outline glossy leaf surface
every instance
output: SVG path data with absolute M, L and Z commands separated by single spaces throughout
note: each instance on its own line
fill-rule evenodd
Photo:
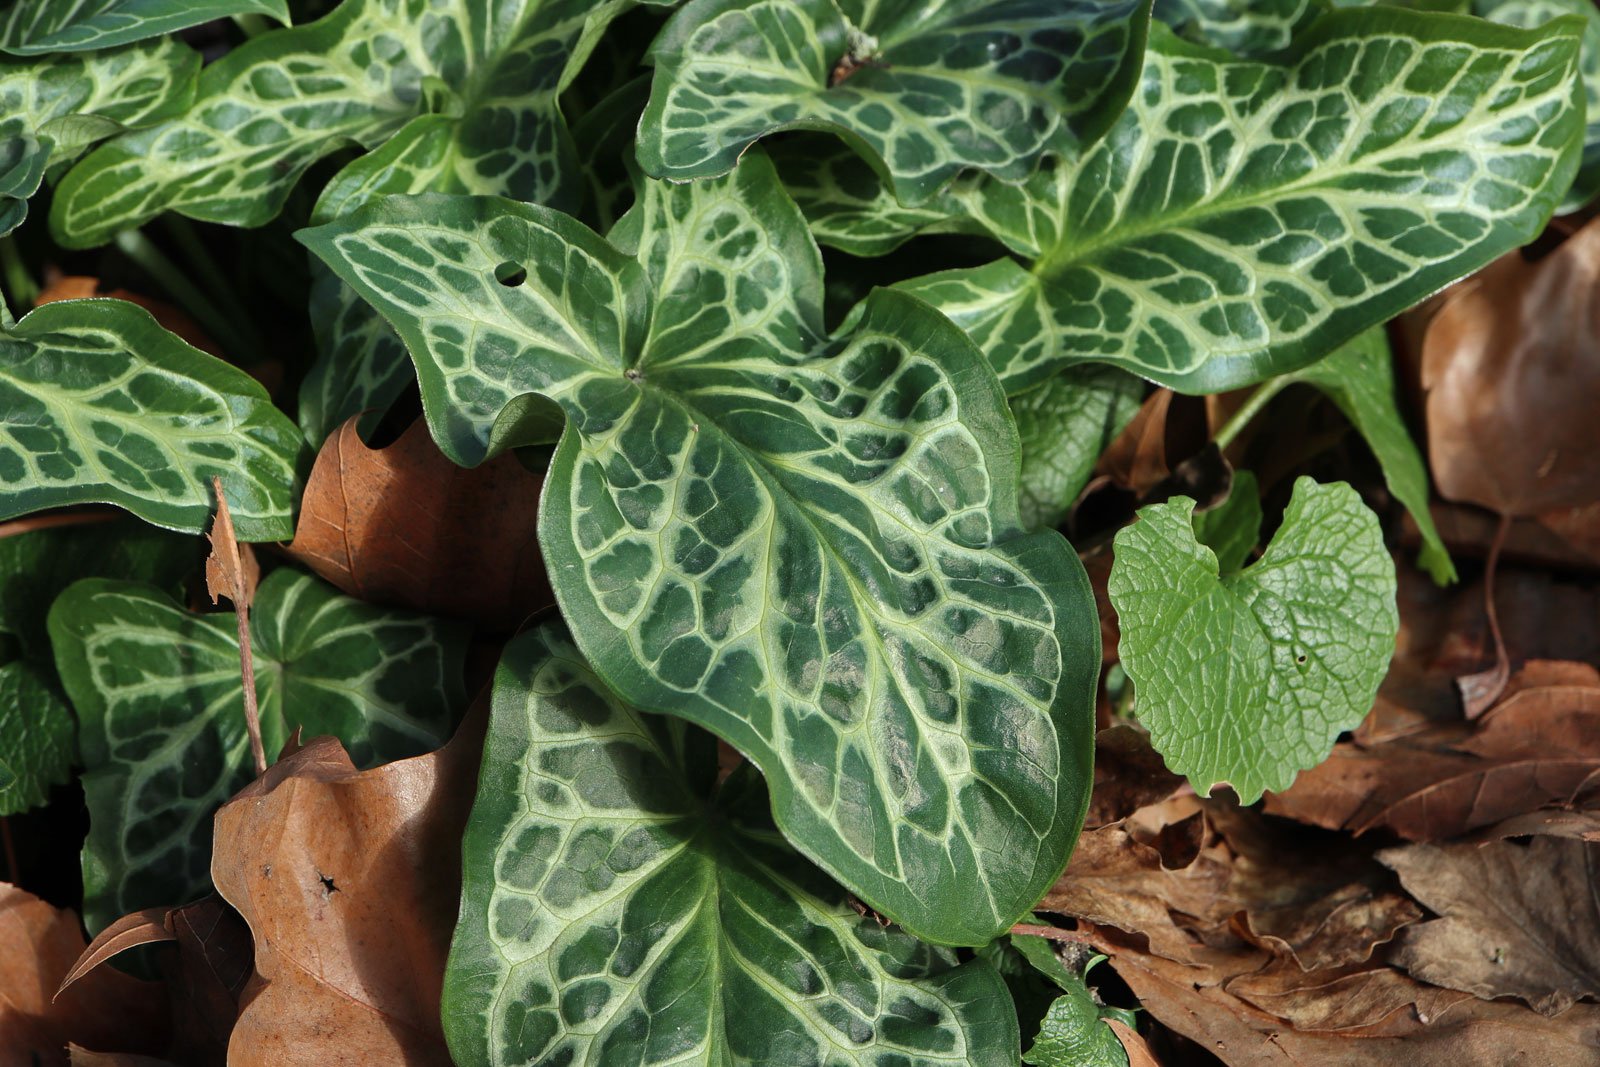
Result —
M 192 100 L 199 66 L 199 55 L 174 40 L 163 41 L 82 55 L 62 55 L 32 59 L 0 58 L 0 235 L 15 228 L 26 216 L 27 200 L 38 190 L 50 165 L 73 159 L 91 143 L 126 129 L 152 124 L 180 112 Z
M 1266 56 L 1287 49 L 1296 34 L 1306 28 L 1327 7 L 1321 0 L 1156 0 L 1152 16 L 1183 36 L 1198 43 L 1214 45 L 1242 58 Z
M 650 182 L 642 202 L 612 233 L 635 259 L 559 213 L 491 198 L 391 198 L 354 217 L 301 235 L 308 245 L 395 324 L 417 362 L 429 424 L 445 453 L 469 466 L 510 443 L 546 432 L 556 409 L 568 420 L 545 483 L 540 536 L 558 600 L 595 668 L 631 704 L 680 715 L 716 731 L 763 767 L 779 823 L 799 848 L 884 914 L 939 943 L 984 943 L 1027 910 L 1064 864 L 1085 808 L 1097 641 L 1095 613 L 1080 563 L 1058 534 L 1018 537 L 1016 433 L 991 370 L 959 331 L 920 302 L 889 290 L 873 295 L 853 332 L 831 339 L 822 334 L 820 256 L 765 157 L 751 155 L 729 179 L 683 185 Z
M 16 0 L 0 25 L 0 50 L 18 55 L 104 49 L 186 29 L 211 20 L 249 14 L 262 15 L 287 24 L 289 17 L 286 0 Z
M 292 534 L 291 512 L 304 445 L 292 423 L 272 406 L 263 387 L 241 371 L 195 349 L 160 327 L 147 311 L 125 301 L 96 299 L 46 304 L 0 333 L 0 519 L 63 505 L 96 502 L 116 504 L 152 523 L 191 532 L 204 530 L 214 507 L 210 479 L 220 475 L 241 540 L 285 539 Z
M 91 825 L 84 853 L 85 919 L 93 930 L 134 909 L 189 900 L 208 888 L 211 814 L 251 778 L 249 744 L 245 729 L 235 620 L 231 612 L 195 616 L 146 585 L 93 579 L 73 585 L 55 604 L 49 626 L 63 683 L 80 717 L 79 748 Z M 338 594 L 316 580 L 287 569 L 272 573 L 258 589 L 252 612 L 252 638 L 265 749 L 274 755 L 297 726 L 307 735 L 338 735 L 360 766 L 401 758 L 438 747 L 462 703 L 461 678 L 465 636 L 460 627 L 410 613 L 374 608 Z
M 1587 123 L 1584 134 L 1581 166 L 1558 210 L 1562 214 L 1578 210 L 1600 192 L 1600 11 L 1590 0 L 1477 0 L 1470 7 L 1474 14 L 1498 23 L 1525 28 L 1535 28 L 1561 16 L 1576 15 L 1584 19 L 1579 70 L 1586 104 Z
M 479 0 L 443 6 L 422 0 L 346 0 L 332 14 L 310 25 L 260 35 L 205 69 L 194 106 L 176 119 L 106 145 L 67 174 L 56 200 L 51 221 L 60 239 L 74 248 L 97 244 L 168 209 L 205 221 L 258 226 L 277 215 L 294 184 L 312 163 L 352 143 L 377 151 L 354 162 L 334 180 L 329 194 L 342 203 L 391 191 L 495 191 L 527 199 L 546 199 L 565 182 L 576 180 L 568 134 L 554 103 L 560 87 L 592 45 L 592 34 L 624 6 L 621 0 Z
M 1076 163 L 1047 166 L 1022 186 L 963 178 L 948 193 L 948 213 L 966 212 L 1032 266 L 1006 259 L 904 283 L 964 327 L 985 351 L 1012 393 L 1077 362 L 1108 362 L 1185 392 L 1218 392 L 1296 369 L 1537 234 L 1576 172 L 1583 125 L 1576 72 L 1582 23 L 1568 18 L 1529 33 L 1453 16 L 1369 7 L 1333 12 L 1308 31 L 1282 65 L 1239 61 L 1154 31 L 1140 89 L 1111 132 Z
M 1033 530 L 1058 527 L 1065 521 L 1076 498 L 1088 483 L 1096 461 L 1115 437 L 1134 418 L 1143 395 L 1143 384 L 1136 378 L 1114 367 L 1089 366 L 1070 368 L 1041 385 L 1009 399 L 1010 406 L 1017 423 L 1022 452 L 1019 504 L 1025 529 Z
M 681 720 L 644 714 L 622 703 L 596 678 L 559 628 L 546 625 L 509 645 L 496 679 L 492 716 L 478 794 L 465 840 L 463 904 L 446 975 L 443 1014 L 453 1056 L 462 1067 L 508 1067 L 559 1062 L 634 1064 L 1015 1064 L 1016 1017 L 999 976 L 982 960 L 958 966 L 953 953 L 927 945 L 850 909 L 842 891 L 791 849 L 772 826 L 761 782 L 748 766 L 718 789 L 713 739 Z
M 1135 685 L 1135 711 L 1171 770 L 1186 775 L 1202 795 L 1226 781 L 1246 804 L 1289 786 L 1297 772 L 1325 760 L 1339 732 L 1356 726 L 1367 713 L 1393 652 L 1398 626 L 1395 571 L 1376 518 L 1346 484 L 1320 485 L 1303 476 L 1297 483 L 1282 525 L 1260 559 L 1244 570 L 1219 576 L 1216 554 L 1196 540 L 1191 520 L 1193 501 L 1183 496 L 1141 509 L 1138 522 L 1118 532 L 1108 590 L 1121 625 L 1120 661 Z
M 726 174 L 749 145 L 769 133 L 792 128 L 829 129 L 870 154 L 903 202 L 923 201 L 966 166 L 1013 180 L 1023 179 L 1051 143 L 1070 151 L 1095 139 L 1122 108 L 1133 85 L 1148 18 L 1146 6 L 1132 0 L 935 0 L 879 4 L 842 0 L 691 0 L 670 21 L 651 50 L 657 73 L 638 135 L 640 165 L 653 176 L 680 180 Z

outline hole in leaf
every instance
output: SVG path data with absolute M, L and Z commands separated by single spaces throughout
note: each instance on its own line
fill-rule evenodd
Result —
M 527 278 L 528 273 L 525 267 L 514 261 L 507 261 L 498 265 L 494 272 L 497 282 L 506 287 L 513 288 L 520 286 Z
M 1303 665 L 1307 662 L 1307 656 L 1303 653 L 1296 655 L 1296 663 Z

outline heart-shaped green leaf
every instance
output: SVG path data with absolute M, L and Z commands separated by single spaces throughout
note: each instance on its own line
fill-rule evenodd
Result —
M 1298 772 L 1325 760 L 1339 732 L 1355 727 L 1367 713 L 1391 657 L 1398 628 L 1395 572 L 1376 517 L 1342 482 L 1322 486 L 1303 476 L 1297 483 L 1282 525 L 1261 558 L 1241 572 L 1219 576 L 1215 554 L 1197 541 L 1190 517 L 1195 502 L 1183 496 L 1141 509 L 1138 522 L 1118 532 L 1108 591 L 1121 625 L 1120 660 L 1135 687 L 1135 710 L 1170 769 L 1185 775 L 1203 796 L 1219 783 L 1230 783 L 1245 804 L 1289 786 Z
M 44 305 L 0 333 L 0 519 L 67 504 L 98 502 L 117 504 L 152 523 L 193 533 L 205 529 L 213 509 L 211 478 L 220 476 L 241 541 L 287 539 L 292 533 L 292 508 L 305 444 L 291 422 L 273 407 L 261 385 L 241 371 L 195 349 L 159 326 L 146 310 L 121 300 L 62 301 Z
M 230 612 L 195 616 L 147 585 L 92 579 L 71 586 L 51 609 L 49 627 L 63 684 L 80 718 L 79 747 L 91 826 L 84 853 L 85 921 L 95 930 L 131 910 L 189 900 L 209 887 L 210 815 L 251 778 L 235 618 Z M 275 754 L 297 726 L 308 736 L 334 733 L 361 766 L 401 758 L 438 747 L 462 705 L 463 627 L 414 614 L 372 607 L 338 594 L 316 580 L 287 569 L 276 571 L 260 585 L 252 611 L 252 641 L 264 745 Z
M 554 410 L 568 419 L 543 492 L 540 538 L 558 600 L 595 668 L 632 705 L 680 715 L 715 731 L 750 756 L 767 774 L 779 823 L 798 847 L 881 912 L 939 943 L 983 944 L 1025 912 L 1062 869 L 1085 810 L 1097 645 L 1096 615 L 1081 564 L 1059 534 L 1018 535 L 1016 431 L 984 358 L 941 316 L 903 293 L 877 292 L 848 336 L 823 336 L 821 258 L 766 158 L 754 153 L 727 179 L 683 185 L 648 182 L 641 203 L 612 234 L 636 259 L 557 212 L 490 198 L 392 198 L 301 238 L 396 326 L 417 362 L 428 421 L 444 452 L 466 465 L 548 428 Z
M 982 960 L 958 965 L 952 952 L 927 946 L 848 907 L 844 893 L 793 851 L 771 824 L 759 778 L 746 767 L 718 788 L 713 739 L 683 721 L 636 712 L 606 690 L 557 626 L 523 634 L 508 647 L 497 675 L 480 785 L 465 839 L 462 907 L 446 974 L 442 1013 L 453 1058 L 464 1067 L 554 1063 L 879 1064 L 1016 1064 L 1017 1021 L 999 976 Z
M 1045 166 L 1021 186 L 988 180 L 959 181 L 947 194 L 946 212 L 969 214 L 1032 266 L 1009 259 L 923 277 L 904 284 L 963 326 L 987 353 L 1011 393 L 1048 378 L 1072 362 L 1108 362 L 1188 393 L 1231 389 L 1307 365 L 1343 342 L 1535 236 L 1571 183 L 1578 164 L 1584 119 L 1576 73 L 1583 23 L 1564 18 L 1535 31 L 1519 31 L 1463 17 L 1368 7 L 1332 12 L 1311 28 L 1282 65 L 1236 60 L 1153 30 L 1141 87 L 1110 133 L 1076 162 Z
M 1133 1025 L 1132 1013 L 1125 1010 L 1106 1008 L 1096 1001 L 1085 980 L 1085 975 L 1066 967 L 1045 938 L 1028 935 L 1011 935 L 1009 945 L 1038 973 L 1049 979 L 1063 994 L 1052 1001 L 1040 1023 L 1039 1032 L 1021 1060 L 1032 1067 L 1128 1067 L 1129 1058 L 1117 1036 L 1102 1020 L 1108 1017 Z M 1089 961 L 1085 971 L 1106 957 L 1098 956 Z
M 570 138 L 556 103 L 558 92 L 588 53 L 599 30 L 628 4 L 623 0 L 472 0 L 440 6 L 395 0 L 346 0 L 330 16 L 306 26 L 259 35 L 204 70 L 194 106 L 178 118 L 104 146 L 69 172 L 57 194 L 51 219 L 59 240 L 73 248 L 95 245 L 168 209 L 199 219 L 247 226 L 262 225 L 277 215 L 294 184 L 312 163 L 352 143 L 381 151 L 357 160 L 336 182 L 332 194 L 348 207 L 351 198 L 410 191 L 492 191 L 532 200 L 578 194 Z
M 286 0 L 16 0 L 0 25 L 0 50 L 20 55 L 104 49 L 186 29 L 214 19 L 251 14 L 265 16 L 286 24 L 290 20 Z
M 1072 367 L 1041 385 L 1009 399 L 1017 423 L 1022 453 L 1019 500 L 1024 528 L 1031 530 L 1054 528 L 1065 522 L 1074 501 L 1087 484 L 1098 458 L 1137 412 L 1145 389 L 1140 380 L 1116 368 L 1100 366 Z
M 50 787 L 69 782 L 77 723 L 48 675 L 31 664 L 20 660 L 0 666 L 0 768 L 10 768 L 9 782 L 0 779 L 0 818 L 45 804 Z
M 63 55 L 27 60 L 0 58 L 0 236 L 13 229 L 25 218 L 28 199 L 37 191 L 51 165 L 70 161 L 95 141 L 125 130 L 147 126 L 181 112 L 193 98 L 200 56 L 176 41 L 166 40 L 84 55 Z
M 1472 13 L 1502 24 L 1526 28 L 1538 27 L 1564 15 L 1577 15 L 1585 19 L 1579 68 L 1586 102 L 1587 125 L 1584 133 L 1581 166 L 1558 210 L 1562 214 L 1576 211 L 1600 193 L 1600 11 L 1591 0 L 1476 0 L 1471 6 Z
M 975 167 L 1009 180 L 1021 180 L 1051 143 L 1070 151 L 1099 137 L 1126 103 L 1136 78 L 1149 8 L 1136 0 L 930 0 L 881 4 L 841 0 L 690 0 L 668 23 L 652 49 L 656 72 L 651 98 L 639 128 L 638 159 L 648 174 L 677 180 L 725 174 L 753 142 L 772 132 L 795 128 L 834 130 L 870 156 L 905 203 L 924 201 L 964 167 Z
M 1287 49 L 1295 37 L 1328 8 L 1324 0 L 1154 0 L 1153 17 L 1184 37 L 1198 43 L 1213 45 L 1241 57 L 1267 56 Z

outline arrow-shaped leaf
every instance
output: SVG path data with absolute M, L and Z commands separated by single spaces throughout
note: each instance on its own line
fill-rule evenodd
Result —
M 1236 56 L 1249 57 L 1265 56 L 1288 49 L 1297 33 L 1304 29 L 1329 6 L 1322 0 L 1155 0 L 1153 17 L 1188 39 L 1222 48 Z
M 212 508 L 210 478 L 221 476 L 242 540 L 284 539 L 292 535 L 292 506 L 304 444 L 292 423 L 272 406 L 264 389 L 246 374 L 193 348 L 158 325 L 147 311 L 125 301 L 96 299 L 46 304 L 0 332 L 0 519 L 69 503 L 116 503 L 149 522 L 194 533 L 205 528 Z
M 1010 398 L 1010 407 L 1017 422 L 1022 453 L 1019 499 L 1025 529 L 1033 530 L 1059 527 L 1067 518 L 1072 504 L 1089 481 L 1095 462 L 1137 412 L 1144 392 L 1142 382 L 1123 371 L 1103 365 L 1071 368 L 1035 388 Z
M 1018 538 L 1016 432 L 984 358 L 944 319 L 905 294 L 878 292 L 848 336 L 823 336 L 821 258 L 766 158 L 753 154 L 727 179 L 683 186 L 654 182 L 612 235 L 635 259 L 558 212 L 491 198 L 393 198 L 301 237 L 397 328 L 417 362 L 429 424 L 446 454 L 467 465 L 548 427 L 552 409 L 568 419 L 543 492 L 540 536 L 558 600 L 597 670 L 633 705 L 678 714 L 716 731 L 754 759 L 767 774 L 779 823 L 800 848 L 880 911 L 936 942 L 982 944 L 1028 909 L 1066 861 L 1085 804 L 1098 626 L 1081 564 L 1056 533 Z
M 621 0 L 475 0 L 424 10 L 401 0 L 346 0 L 331 15 L 306 26 L 259 35 L 204 70 L 194 106 L 178 118 L 103 146 L 66 176 L 54 202 L 52 222 L 60 240 L 74 248 L 97 244 L 168 209 L 208 221 L 255 227 L 272 220 L 307 167 L 350 143 L 381 151 L 360 159 L 334 182 L 340 199 L 405 191 L 492 191 L 537 200 L 578 189 L 569 136 L 556 104 L 557 93 L 591 49 L 596 32 L 627 5 Z
M 651 98 L 639 127 L 639 163 L 653 176 L 679 180 L 725 174 L 753 142 L 784 128 L 828 129 L 869 154 L 903 202 L 924 201 L 964 167 L 976 167 L 1012 181 L 1025 177 L 1050 143 L 1078 148 L 1100 136 L 1124 105 L 1134 84 L 1148 18 L 1148 5 L 1131 0 L 925 0 L 919 3 L 877 4 L 846 0 L 691 0 L 669 22 L 652 48 L 656 71 Z
M 286 0 L 16 0 L 0 26 L 0 50 L 20 55 L 104 49 L 186 29 L 214 19 L 251 14 L 262 15 L 286 23 L 290 20 Z
M 1333 12 L 1311 27 L 1282 65 L 1236 60 L 1153 30 L 1140 90 L 1110 133 L 1075 162 L 1044 166 L 1023 185 L 964 179 L 945 194 L 947 214 L 967 213 L 1032 265 L 1006 260 L 914 279 L 904 287 L 939 307 L 978 341 L 1013 393 L 1078 362 L 1109 362 L 1182 391 L 1214 393 L 1309 365 L 1334 347 L 1535 236 L 1573 180 L 1584 126 L 1576 74 L 1583 23 L 1560 19 L 1537 31 L 1519 31 L 1463 17 L 1371 8 Z
M 747 767 L 718 789 L 712 738 L 678 719 L 648 715 L 623 704 L 596 678 L 560 629 L 548 625 L 513 641 L 499 667 L 480 785 L 464 845 L 463 903 L 446 975 L 443 1014 L 452 1054 L 462 1067 L 575 1062 L 766 1064 L 1016 1064 L 1017 1020 L 999 975 L 984 961 L 957 964 L 953 954 L 887 929 L 847 905 L 844 894 L 797 854 L 772 827 L 761 782 Z
M 48 622 L 63 683 L 80 718 L 79 747 L 91 827 L 84 853 L 85 919 L 95 929 L 134 909 L 193 898 L 209 886 L 210 815 L 251 778 L 239 669 L 239 648 L 232 613 L 193 615 L 146 585 L 95 579 L 76 583 L 57 600 Z M 465 634 L 460 627 L 411 613 L 375 608 L 339 595 L 316 579 L 281 569 L 261 584 L 251 614 L 256 676 L 265 749 L 276 754 L 294 729 L 337 735 L 361 766 L 400 758 L 438 747 L 460 707 Z
M 93 142 L 127 129 L 147 126 L 181 112 L 193 98 L 200 56 L 176 41 L 166 40 L 84 55 L 62 55 L 25 60 L 0 57 L 0 234 L 11 231 L 25 219 L 28 199 L 37 191 L 49 166 L 72 160 Z
M 1118 532 L 1108 591 L 1119 618 L 1121 662 L 1135 686 L 1135 710 L 1170 769 L 1187 776 L 1202 796 L 1218 783 L 1230 783 L 1245 803 L 1255 802 L 1265 790 L 1286 790 L 1298 772 L 1325 760 L 1339 732 L 1355 727 L 1367 713 L 1391 658 L 1398 629 L 1395 572 L 1376 517 L 1342 482 L 1325 486 L 1300 478 L 1280 528 L 1260 559 L 1242 571 L 1219 576 L 1217 556 L 1197 540 L 1190 516 L 1195 502 L 1184 496 L 1141 509 L 1138 522 Z

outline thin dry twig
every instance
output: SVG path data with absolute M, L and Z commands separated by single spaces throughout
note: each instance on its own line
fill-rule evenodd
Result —
M 254 676 L 249 614 L 254 587 L 259 576 L 259 568 L 248 545 L 241 546 L 237 540 L 220 478 L 212 477 L 218 508 L 211 533 L 212 553 L 207 562 L 207 588 L 213 603 L 217 603 L 220 596 L 226 596 L 234 603 L 240 654 L 245 715 L 255 772 L 258 776 L 266 770 L 267 765 L 262 738 Z
M 1506 688 L 1510 675 L 1510 663 L 1498 617 L 1495 596 L 1497 565 L 1512 522 L 1510 515 L 1502 513 L 1488 552 L 1484 580 L 1485 608 L 1495 653 L 1494 664 L 1487 670 L 1457 678 L 1456 683 L 1462 698 L 1464 715 L 1469 720 L 1476 719 L 1494 705 Z

